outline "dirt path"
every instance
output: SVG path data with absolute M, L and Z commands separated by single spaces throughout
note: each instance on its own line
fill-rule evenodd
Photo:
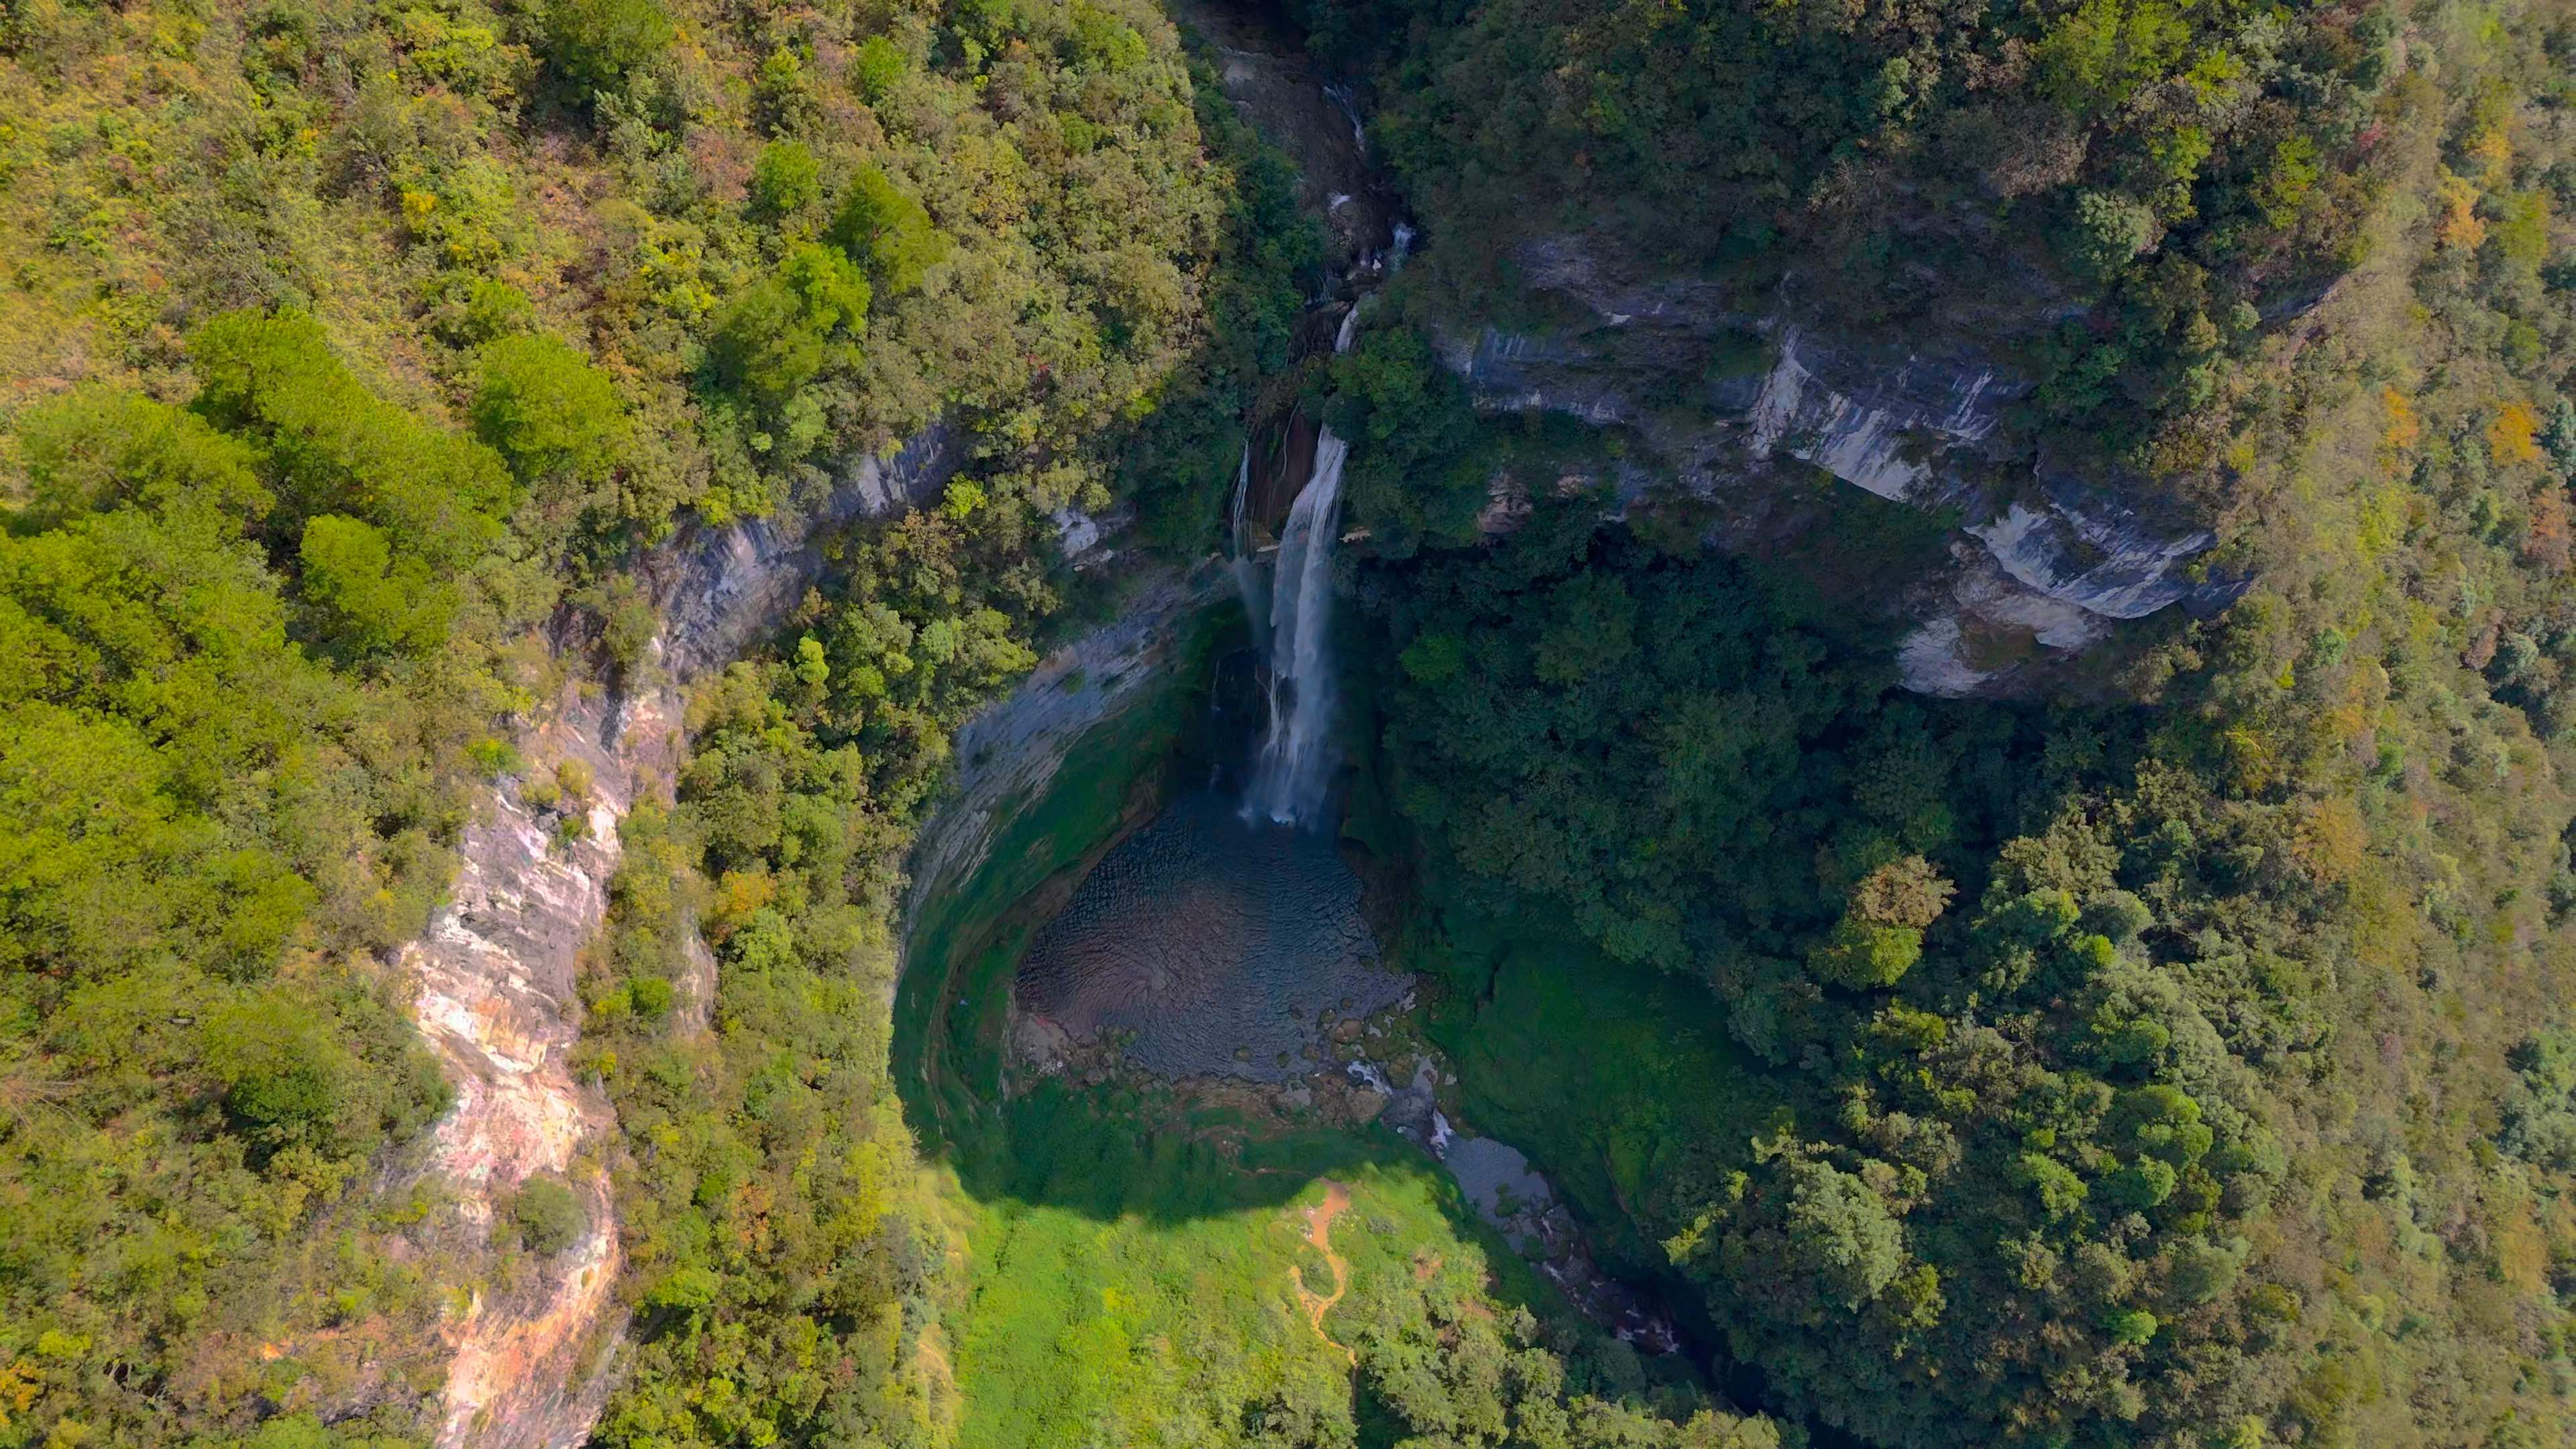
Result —
M 1319 1337 L 1355 1366 L 1356 1357 L 1351 1349 L 1332 1340 L 1323 1327 L 1324 1316 L 1346 1295 L 1349 1273 L 1348 1263 L 1330 1246 L 1329 1233 L 1332 1222 L 1352 1204 L 1346 1186 L 1328 1179 L 1324 1181 L 1326 1192 L 1322 1202 L 1303 1211 L 1307 1222 L 1306 1240 L 1322 1254 L 1334 1277 L 1330 1295 L 1317 1295 L 1305 1283 L 1302 1267 L 1292 1268 L 1295 1290 L 1300 1304 Z

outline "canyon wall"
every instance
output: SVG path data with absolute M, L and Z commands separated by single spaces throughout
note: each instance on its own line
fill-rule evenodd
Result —
M 1443 355 L 1486 410 L 1547 410 L 1639 431 L 1685 490 L 1707 500 L 1737 498 L 1794 462 L 1881 497 L 1958 517 L 1953 569 L 1914 582 L 1908 607 L 1915 623 L 1898 661 L 1906 687 L 1939 696 L 2008 692 L 2103 639 L 2116 623 L 2177 605 L 2204 612 L 2225 606 L 2244 584 L 2195 566 L 2214 536 L 2135 480 L 2086 481 L 2072 468 L 2006 440 L 2006 412 L 2029 395 L 2033 382 L 1975 347 L 1930 336 L 1867 345 L 1801 316 L 1787 292 L 1749 304 L 1742 292 L 1705 277 L 1656 275 L 1571 234 L 1522 245 L 1510 260 L 1520 285 L 1557 323 L 1545 329 L 1455 325 L 1444 338 Z M 1188 13 L 1218 52 L 1221 84 L 1244 118 L 1300 166 L 1301 202 L 1324 217 L 1342 263 L 1366 272 L 1395 234 L 1402 208 L 1373 159 L 1355 105 L 1285 37 L 1232 12 L 1199 5 Z M 1982 337 L 2031 319 L 1946 315 L 1933 327 L 1944 337 Z M 1629 460 L 1615 470 L 1626 501 L 1635 502 L 1655 473 Z M 2031 316 L 2062 316 L 2068 308 L 2032 278 Z M 1721 546 L 1759 550 L 1762 537 L 1718 537 Z
M 2232 600 L 2243 584 L 2195 566 L 2215 537 L 2141 485 L 2088 481 L 2046 455 L 2006 444 L 2006 411 L 2029 394 L 2032 383 L 1969 346 L 1945 343 L 1864 345 L 1794 321 L 1787 305 L 1750 312 L 1721 284 L 1692 278 L 1622 279 L 1579 238 L 1555 237 L 1524 247 L 1516 259 L 1531 289 L 1573 319 L 1543 333 L 1484 328 L 1447 335 L 1443 355 L 1487 410 L 1549 410 L 1640 432 L 1687 492 L 1720 499 L 1793 459 L 1884 499 L 1955 514 L 1962 543 L 1951 578 L 1924 581 L 1900 660 L 1907 687 L 1939 695 L 1975 694 L 2005 688 L 2020 666 L 1986 660 L 1976 641 L 2009 634 L 2061 658 L 2100 640 L 2113 624 L 2175 605 L 2210 611 Z M 1624 485 L 1633 494 L 1652 475 L 1632 467 Z
M 1442 353 L 1487 410 L 1545 410 L 1641 432 L 1688 491 L 1717 499 L 1792 458 L 1895 503 L 1955 512 L 1961 527 L 1948 580 L 1925 580 L 1901 658 L 1905 685 L 1928 694 L 1985 694 L 2008 685 L 2021 666 L 1982 658 L 1977 639 L 2015 633 L 2046 656 L 2083 651 L 2117 622 L 2177 605 L 2208 612 L 2235 599 L 2242 583 L 2194 567 L 2214 536 L 2139 484 L 2095 481 L 2002 442 L 2007 409 L 2030 394 L 2030 381 L 1963 345 L 1864 345 L 1792 322 L 1786 306 L 1749 313 L 1723 285 L 1694 278 L 1619 279 L 1580 237 L 1549 237 L 1516 255 L 1531 290 L 1583 319 L 1541 333 L 1505 333 L 1496 326 L 1447 336 Z M 1628 468 L 1631 491 L 1650 475 Z
M 1186 571 L 1160 570 L 1133 587 L 1116 616 L 1056 650 L 1009 694 L 988 706 L 960 729 L 955 741 L 955 787 L 919 833 L 911 854 L 907 922 L 919 916 L 922 901 L 971 877 L 1013 810 L 1043 795 L 1070 750 L 1082 737 L 1143 697 L 1142 688 L 1175 666 L 1194 619 L 1212 607 L 1236 608 L 1232 576 L 1213 558 Z
M 754 520 L 692 534 L 648 561 L 661 627 L 642 666 L 614 693 L 577 681 L 535 713 L 516 741 L 527 771 L 485 787 L 460 846 L 463 861 L 451 898 L 404 956 L 418 984 L 414 1015 L 457 1088 L 457 1105 L 436 1125 L 427 1170 L 448 1180 L 468 1226 L 488 1230 L 509 1194 L 534 1173 L 562 1174 L 584 1201 L 589 1226 L 577 1244 L 510 1285 L 478 1293 L 456 1323 L 439 1443 L 530 1449 L 582 1443 L 604 1399 L 613 1358 L 612 1290 L 621 1259 L 604 1155 L 613 1149 L 613 1121 L 605 1098 L 573 1076 L 566 1061 L 579 1035 L 580 955 L 602 926 L 619 854 L 619 822 L 647 794 L 668 798 L 681 753 L 685 696 L 692 682 L 743 653 L 820 572 L 818 536 L 827 526 L 897 511 L 930 495 L 946 477 L 946 439 L 934 432 L 890 459 L 859 460 L 817 507 L 797 519 Z M 561 775 L 565 762 L 578 762 L 589 777 L 581 799 L 539 812 L 522 799 L 522 779 Z M 706 1001 L 683 1004 L 702 1024 Z

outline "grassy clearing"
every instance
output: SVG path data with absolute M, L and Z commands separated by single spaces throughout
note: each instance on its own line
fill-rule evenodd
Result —
M 1041 1138 L 1023 1121 L 1024 1139 L 1062 1148 L 1036 1195 L 978 1203 L 970 1235 L 972 1298 L 960 1319 L 958 1369 L 966 1407 L 961 1445 L 981 1449 L 1040 1444 L 1229 1442 L 1248 1409 L 1276 1401 L 1348 1400 L 1350 1370 L 1333 1311 L 1310 1323 L 1298 1292 L 1301 1283 L 1328 1291 L 1336 1275 L 1310 1241 L 1308 1212 L 1328 1191 L 1320 1166 L 1348 1188 L 1351 1207 L 1336 1217 L 1331 1240 L 1351 1264 L 1345 1282 L 1355 1289 L 1366 1273 L 1403 1272 L 1412 1252 L 1482 1256 L 1460 1227 L 1456 1191 L 1427 1161 L 1409 1160 L 1391 1146 L 1351 1140 L 1288 1144 L 1283 1161 L 1224 1162 L 1183 1148 L 1124 1151 L 1139 1135 L 1115 1117 L 1095 1116 Z M 1357 1240 L 1402 1246 L 1353 1257 Z M 1108 1216 L 1099 1211 L 1121 1197 L 1127 1209 Z M 1048 1200 L 1048 1189 L 1064 1189 L 1071 1201 Z

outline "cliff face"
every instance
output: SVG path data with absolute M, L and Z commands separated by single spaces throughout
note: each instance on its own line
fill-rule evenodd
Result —
M 1162 676 L 1198 612 L 1232 596 L 1232 577 L 1213 559 L 1185 573 L 1162 573 L 1137 588 L 1117 617 L 1058 649 L 1008 695 L 985 708 L 957 732 L 955 791 L 922 828 L 911 853 L 907 921 L 918 916 L 922 901 L 971 877 L 1014 808 L 1042 796 L 1068 753 L 1084 735 L 1141 698 L 1141 687 Z
M 1785 308 L 1744 311 L 1719 284 L 1693 279 L 1618 280 L 1579 238 L 1558 237 L 1525 247 L 1517 260 L 1534 290 L 1577 320 L 1541 336 L 1487 329 L 1447 339 L 1445 357 L 1487 409 L 1550 410 L 1638 430 L 1691 493 L 1718 500 L 1794 459 L 1885 499 L 1954 513 L 1962 524 L 1955 576 L 1917 589 L 1917 627 L 1901 651 L 1905 684 L 1924 693 L 1958 695 L 2003 690 L 2031 661 L 2071 654 L 2102 638 L 2112 624 L 2174 605 L 2221 607 L 2239 586 L 2192 568 L 2214 537 L 2136 490 L 2085 482 L 2044 455 L 2006 444 L 2005 414 L 2032 385 L 1966 344 L 1865 345 L 1796 323 Z
M 1210 51 L 1219 86 L 1241 116 L 1290 161 L 1296 171 L 1299 208 L 1323 222 L 1334 254 L 1345 267 L 1387 247 L 1402 208 L 1376 166 L 1352 89 L 1334 82 L 1304 51 L 1302 39 L 1260 8 L 1216 0 L 1177 0 L 1172 11 Z
M 2199 575 L 2192 562 L 2214 542 L 2209 531 L 2156 505 L 2140 488 L 2092 484 L 2007 440 L 2006 414 L 2033 386 L 1973 344 L 1919 337 L 1902 346 L 1867 344 L 1807 322 L 1783 298 L 1748 307 L 1745 296 L 1715 280 L 1645 274 L 1579 236 L 1557 235 L 1521 246 L 1510 261 L 1527 288 L 1563 321 L 1549 330 L 1469 329 L 1446 338 L 1445 357 L 1489 410 L 1550 410 L 1640 431 L 1689 492 L 1720 501 L 1797 462 L 1882 497 L 1958 517 L 1956 569 L 1911 588 L 1915 628 L 1900 651 L 1904 684 L 1926 694 L 2003 693 L 2102 639 L 2116 623 L 2175 605 L 2221 607 L 2241 585 Z M 1355 112 L 1288 38 L 1224 8 L 1193 2 L 1183 13 L 1216 50 L 1222 87 L 1246 120 L 1298 163 L 1302 202 L 1327 220 L 1342 259 L 1365 271 L 1394 230 L 1400 207 L 1377 170 Z M 1947 338 L 1977 337 L 2069 313 L 2042 278 L 2013 278 L 2017 317 L 1989 317 L 1964 300 L 1935 324 Z M 1651 483 L 1648 469 L 1623 462 L 1618 482 L 1631 501 Z M 1507 505 L 1489 515 L 1499 527 L 1512 515 Z M 1759 537 L 1724 540 L 1758 549 Z
M 676 718 L 655 690 L 618 709 L 575 698 L 519 741 L 528 758 L 551 765 L 578 759 L 594 772 L 581 837 L 569 840 L 523 805 L 506 783 L 488 789 L 464 838 L 453 896 L 405 956 L 418 984 L 414 1015 L 457 1086 L 457 1106 L 437 1125 L 429 1170 L 448 1178 L 467 1221 L 489 1229 L 505 1196 L 534 1173 L 565 1174 L 583 1200 L 589 1227 L 575 1247 L 542 1264 L 531 1282 L 475 1298 L 456 1327 L 439 1442 L 550 1445 L 578 1442 L 596 1411 L 595 1374 L 578 1373 L 580 1354 L 603 1315 L 621 1261 L 606 1175 L 593 1169 L 611 1123 L 605 1101 L 573 1080 L 564 1060 L 577 1035 L 578 955 L 606 913 L 606 886 L 619 861 L 618 825 L 645 781 L 631 744 L 667 735 Z
M 463 863 L 451 899 L 405 956 L 419 984 L 413 1014 L 457 1085 L 457 1106 L 436 1126 L 428 1170 L 449 1179 L 468 1223 L 488 1228 L 507 1195 L 534 1173 L 564 1174 L 584 1200 L 589 1226 L 579 1242 L 504 1289 L 478 1295 L 456 1325 L 439 1442 L 519 1449 L 577 1444 L 586 1438 L 606 1392 L 611 1292 L 620 1263 L 614 1209 L 602 1160 L 614 1125 L 605 1099 L 574 1079 L 565 1061 L 577 1039 L 579 955 L 603 924 L 624 815 L 648 793 L 667 798 L 680 754 L 685 693 L 696 679 L 736 657 L 812 580 L 822 561 L 813 539 L 824 525 L 895 511 L 931 493 L 944 478 L 942 438 L 932 434 L 890 461 L 861 460 L 810 519 L 793 524 L 761 519 L 695 535 L 656 559 L 656 592 L 662 623 L 649 666 L 615 699 L 571 688 L 517 740 L 534 773 L 578 760 L 591 778 L 576 832 L 529 810 L 510 779 L 486 789 L 461 845 Z M 712 973 L 685 1007 L 702 1020 Z

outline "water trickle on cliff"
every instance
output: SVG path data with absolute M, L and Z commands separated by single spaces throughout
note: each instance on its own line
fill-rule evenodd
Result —
M 1310 477 L 1293 502 L 1283 531 L 1270 593 L 1268 630 L 1269 722 L 1252 771 L 1244 809 L 1246 818 L 1293 824 L 1313 823 L 1323 809 L 1329 775 L 1333 699 L 1329 634 L 1334 550 L 1339 540 L 1339 493 L 1349 445 L 1326 426 L 1319 431 Z M 1356 333 L 1356 305 L 1341 319 L 1334 351 L 1347 351 Z M 1251 616 L 1256 638 L 1263 636 L 1263 622 L 1257 609 Z
M 1247 438 L 1239 468 L 1231 508 L 1231 542 L 1228 565 L 1245 609 L 1251 635 L 1257 641 L 1266 641 L 1268 630 L 1268 589 L 1257 558 L 1251 518 L 1252 446 Z

